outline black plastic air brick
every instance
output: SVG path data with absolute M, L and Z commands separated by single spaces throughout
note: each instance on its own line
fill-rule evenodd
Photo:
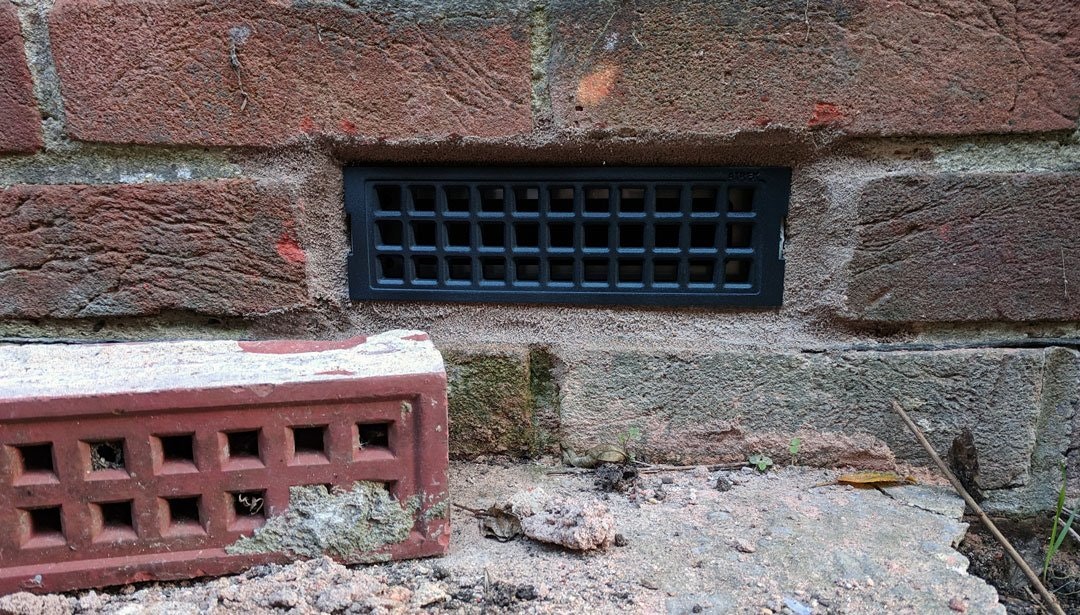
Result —
M 347 167 L 344 172 L 346 209 L 349 217 L 352 248 L 349 258 L 350 295 L 353 299 L 598 304 L 754 306 L 779 306 L 782 301 L 783 280 L 782 233 L 789 200 L 790 169 L 782 168 L 438 168 Z

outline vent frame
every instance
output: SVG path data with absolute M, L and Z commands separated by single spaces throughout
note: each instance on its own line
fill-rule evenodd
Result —
M 790 197 L 791 169 L 779 167 L 539 167 L 391 167 L 351 166 L 344 168 L 345 199 L 350 245 L 348 274 L 351 300 L 375 300 L 557 304 L 741 307 L 779 307 L 782 303 L 784 268 L 782 235 Z M 727 198 L 731 190 L 754 190 L 750 212 L 731 206 Z M 724 279 L 728 261 L 738 262 L 731 269 L 749 277 L 746 282 Z M 679 190 L 678 209 L 669 195 L 658 205 L 657 194 L 671 187 Z M 727 245 L 732 225 L 739 226 L 739 247 Z M 397 202 L 380 208 L 380 188 Z M 521 192 L 533 188 L 538 192 L 521 203 Z M 706 210 L 709 188 L 715 191 L 712 210 Z M 572 205 L 566 197 L 565 188 L 573 188 Z M 627 190 L 642 190 L 632 195 L 623 200 Z

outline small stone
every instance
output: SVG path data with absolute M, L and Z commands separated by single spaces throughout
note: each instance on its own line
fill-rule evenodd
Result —
M 716 489 L 722 492 L 726 492 L 732 489 L 734 485 L 731 479 L 724 475 L 722 475 L 717 478 L 715 485 Z
M 403 603 L 409 602 L 412 597 L 412 592 L 407 588 L 399 586 L 389 588 L 384 594 L 384 597 L 394 602 Z
M 667 476 L 663 477 L 662 476 L 661 482 L 662 484 L 669 485 L 674 484 L 675 481 L 673 477 Z
M 640 584 L 644 587 L 651 590 L 659 590 L 659 585 L 654 579 L 646 577 L 640 580 Z
M 518 600 L 529 601 L 537 599 L 539 595 L 536 589 L 533 585 L 521 585 L 516 588 L 515 596 Z
M 616 533 L 614 539 L 614 545 L 617 547 L 623 547 L 628 546 L 629 542 L 627 538 L 621 533 Z
M 746 540 L 741 538 L 739 539 L 735 539 L 732 543 L 732 545 L 737 551 L 748 554 L 756 552 L 756 548 L 753 544 Z
M 968 605 L 966 601 L 960 597 L 954 597 L 950 599 L 948 604 L 949 608 L 953 611 L 961 613 L 965 613 L 968 609 Z
M 283 608 L 290 609 L 296 607 L 300 601 L 300 597 L 296 591 L 289 589 L 281 589 L 274 592 L 267 597 L 267 602 L 268 606 L 276 608 Z
M 435 564 L 432 569 L 433 576 L 437 579 L 442 580 L 448 579 L 452 577 L 452 573 L 449 568 L 440 564 Z
M 411 602 L 414 606 L 421 607 L 425 607 L 440 602 L 444 602 L 451 597 L 442 588 L 433 583 L 425 582 L 420 585 L 412 595 Z
M 691 471 L 691 475 L 696 478 L 707 478 L 709 474 L 708 466 L 697 466 Z
M 693 613 L 700 613 L 704 610 L 702 606 L 697 604 L 695 604 L 691 609 L 692 614 Z

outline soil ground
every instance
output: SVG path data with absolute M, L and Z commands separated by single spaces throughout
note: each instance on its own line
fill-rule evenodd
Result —
M 754 470 L 710 472 L 706 469 L 643 475 L 615 492 L 597 487 L 593 474 L 551 474 L 549 466 L 494 462 L 452 464 L 451 482 L 454 501 L 472 508 L 486 508 L 522 490 L 540 486 L 548 495 L 576 499 L 599 498 L 612 511 L 620 537 L 619 546 L 582 554 L 522 537 L 506 543 L 483 537 L 471 512 L 454 508 L 451 554 L 443 558 L 346 568 L 326 559 L 257 568 L 237 576 L 178 583 L 151 583 L 113 589 L 44 596 L 21 594 L 0 598 L 0 612 L 25 613 L 191 614 L 232 613 L 395 613 L 434 611 L 469 613 L 785 613 L 1006 613 L 995 587 L 968 572 L 968 559 L 954 548 L 966 534 L 962 502 L 946 486 L 923 484 L 878 490 L 826 484 L 839 472 L 785 467 L 762 474 Z M 971 536 L 966 547 L 980 570 L 994 568 L 992 549 Z

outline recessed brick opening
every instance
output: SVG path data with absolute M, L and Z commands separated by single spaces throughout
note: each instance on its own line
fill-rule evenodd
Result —
M 182 497 L 164 498 L 167 514 L 165 531 L 171 534 L 204 533 L 200 511 L 200 496 L 191 496 L 189 497 Z
M 60 506 L 42 507 L 29 509 L 24 512 L 28 515 L 29 527 L 29 541 L 27 546 L 36 546 L 33 544 L 38 542 L 38 546 L 46 546 L 64 542 L 64 538 L 62 518 L 62 510 Z
M 230 458 L 241 458 L 245 457 L 254 458 L 259 458 L 260 454 L 259 436 L 260 434 L 259 430 L 252 430 L 248 431 L 232 432 L 227 433 L 228 449 L 227 451 Z
M 368 423 L 358 425 L 358 446 L 361 451 L 374 448 L 390 448 L 390 423 Z
M 88 442 L 90 468 L 92 472 L 97 472 L 111 470 L 125 470 L 125 453 L 123 440 L 109 440 L 103 441 Z
M 138 538 L 135 528 L 132 509 L 134 501 L 128 500 L 127 501 L 105 502 L 91 504 L 96 527 L 94 540 L 98 542 L 125 540 L 133 540 Z
M 229 524 L 229 531 L 251 531 L 264 524 L 267 516 L 266 509 L 266 492 L 262 490 L 251 490 L 239 492 L 231 492 L 227 494 L 231 513 Z
M 29 479 L 40 478 L 55 478 L 55 471 L 52 444 L 23 445 L 15 446 L 21 476 Z
M 156 436 L 153 439 L 155 470 L 160 473 L 166 474 L 197 471 L 194 452 L 194 434 L 179 434 Z
M 264 517 L 265 495 L 265 491 L 248 491 L 244 492 L 236 492 L 230 494 L 234 512 L 237 517 Z
M 328 461 L 327 448 L 327 426 L 291 427 L 293 445 L 293 454 L 292 463 L 324 463 Z

